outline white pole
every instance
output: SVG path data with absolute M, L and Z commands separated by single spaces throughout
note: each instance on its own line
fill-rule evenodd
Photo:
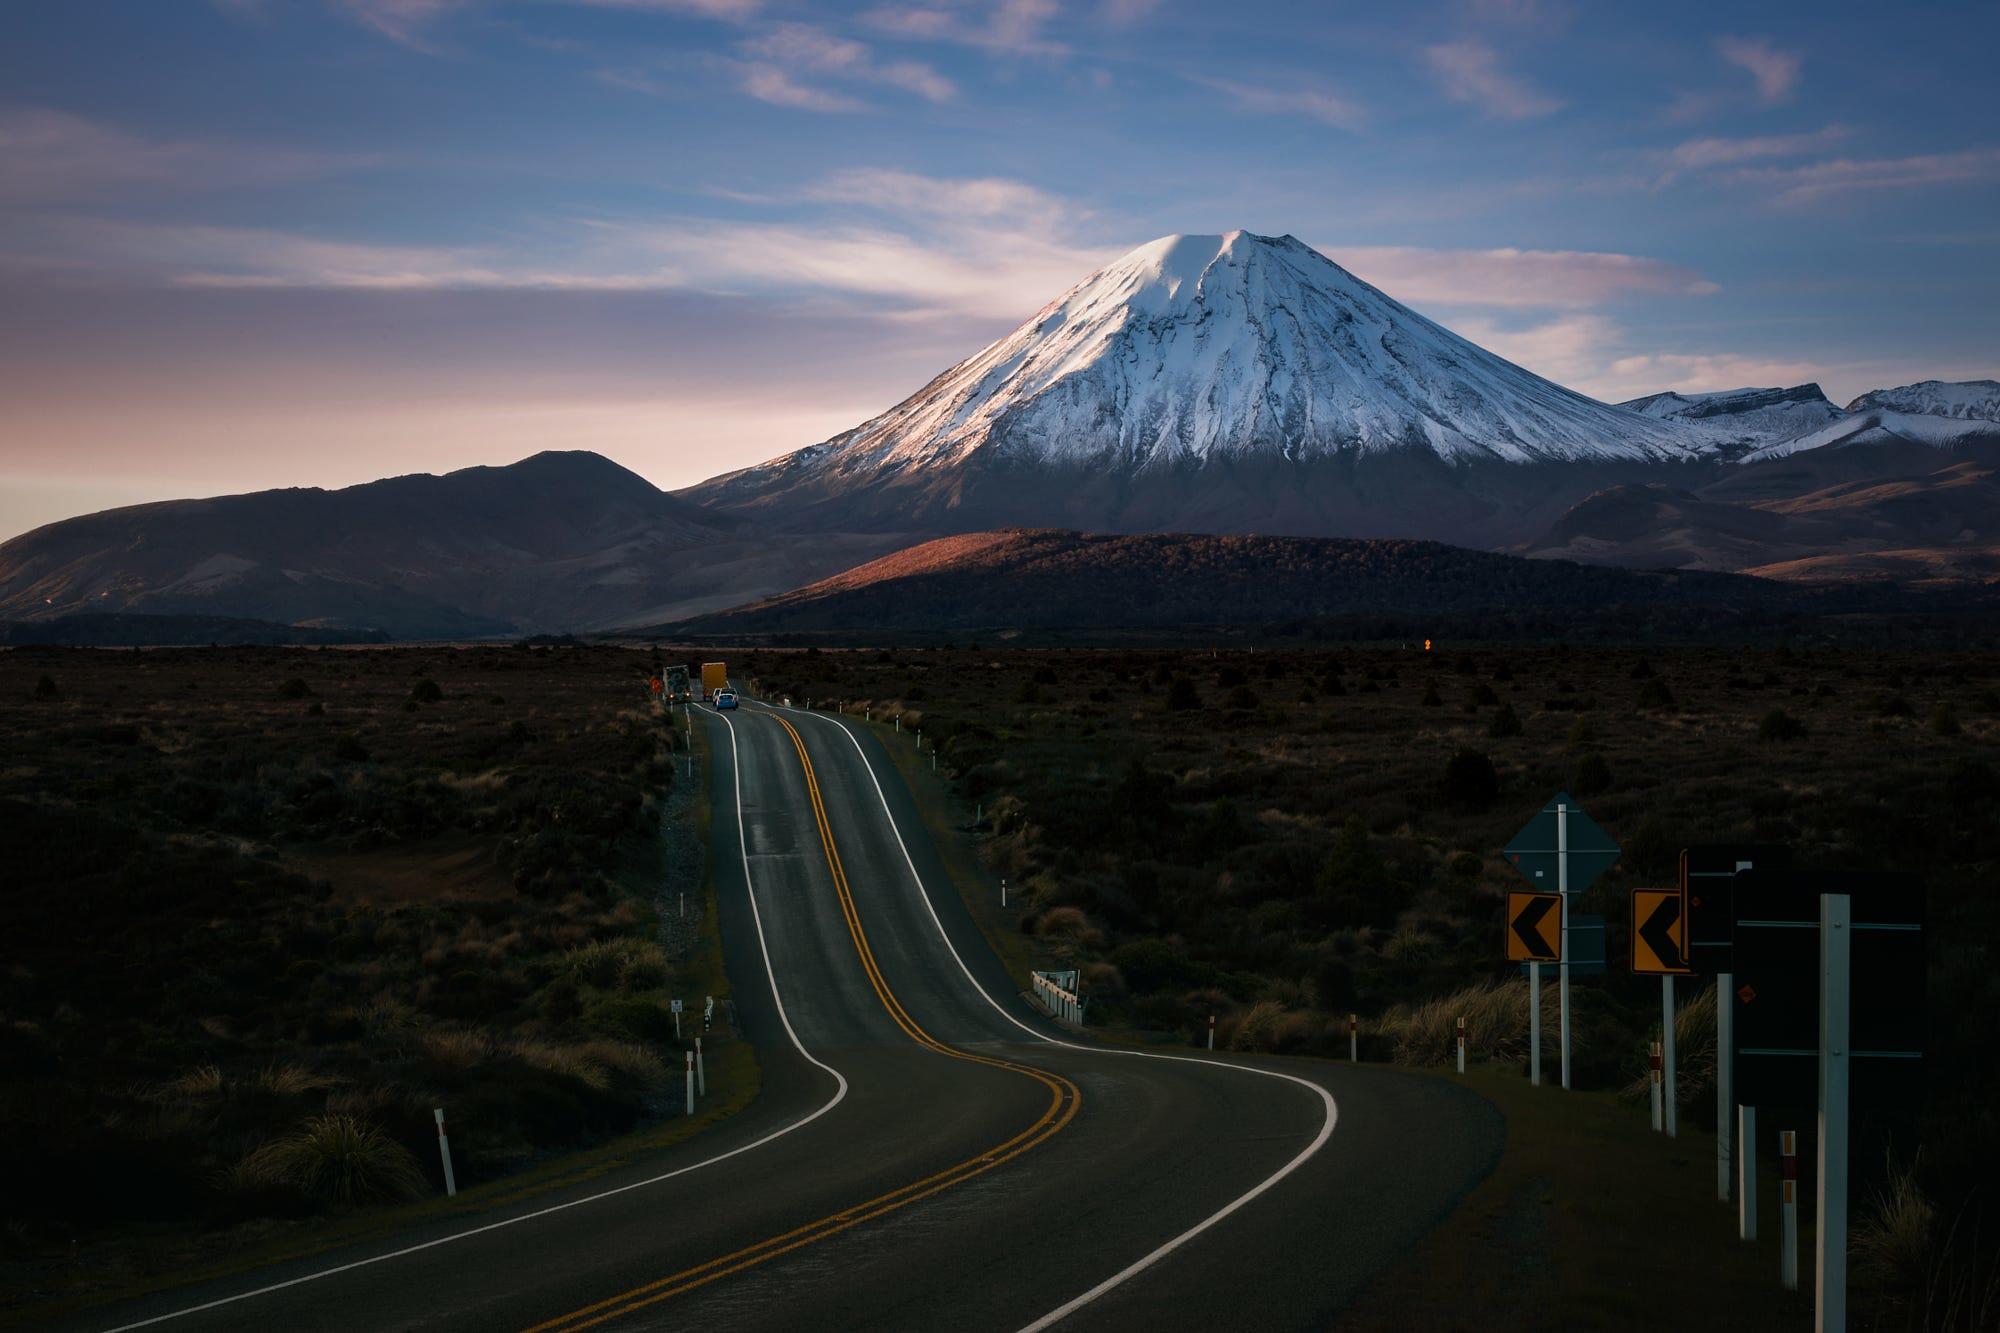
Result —
M 695 1098 L 695 1076 L 693 1051 L 688 1051 L 686 1055 L 685 1084 L 685 1113 L 690 1116 L 694 1114 Z
M 1564 1090 L 1571 1090 L 1570 981 L 1570 960 L 1567 846 L 1567 805 L 1559 803 L 1557 807 L 1558 877 L 1562 955 L 1559 963 L 1561 1084 Z
M 1456 1052 L 1457 1073 L 1463 1075 L 1466 1071 L 1466 1019 L 1462 1016 L 1457 1019 L 1456 1032 Z
M 1357 1016 L 1351 1013 L 1349 1023 L 1350 1049 L 1350 1063 L 1358 1063 L 1358 1021 Z
M 1007 887 L 1005 878 L 1003 877 L 1000 882 L 1000 891 L 1001 905 L 1004 909 L 1007 905 Z
M 898 714 L 895 719 L 895 729 L 898 734 L 900 734 L 900 714 Z
M 1732 974 L 1726 972 L 1717 975 L 1715 1000 L 1717 1017 L 1716 1066 L 1717 1102 L 1717 1184 L 1719 1201 L 1727 1203 L 1731 1196 L 1731 1124 L 1733 1060 L 1733 1007 L 1734 991 Z
M 1212 1052 L 1214 1049 L 1216 1016 L 1212 1013 L 1209 1018 L 1208 1024 L 1207 1043 L 1207 1049 Z
M 448 1197 L 455 1197 L 456 1193 L 455 1177 L 445 1124 L 443 1108 L 434 1108 L 439 1147 Z
M 1528 981 L 1530 996 L 1530 1070 L 1532 1086 L 1541 1086 L 1541 1025 L 1540 1002 L 1540 962 L 1530 960 Z
M 1662 1105 L 1662 1046 L 1658 1040 L 1651 1044 L 1649 1059 L 1651 1127 L 1654 1132 L 1660 1132 L 1663 1124 Z
M 1820 1013 L 1818 1201 L 1816 1235 L 1816 1333 L 1844 1333 L 1846 1325 L 1850 1025 L 1851 901 L 1847 894 L 1822 894 L 1821 899 L 1820 939 L 1821 955 Z
M 680 1013 L 678 1008 L 674 1008 L 673 1015 L 677 1042 L 681 1039 L 681 1030 Z
M 1758 1233 L 1757 1222 L 1756 1109 L 1752 1106 L 1739 1106 L 1736 1142 L 1739 1218 L 1739 1239 L 1755 1242 Z
M 1663 1036 L 1662 1040 L 1664 1128 L 1668 1137 L 1677 1137 L 1677 1120 L 1675 1062 L 1675 1013 L 1674 977 L 1669 974 L 1662 977 L 1663 1006 Z
M 1798 1286 L 1797 1257 L 1798 1238 L 1796 1188 L 1796 1131 L 1781 1131 L 1782 1174 L 1781 1191 L 1781 1284 L 1785 1291 L 1796 1291 Z
M 696 1036 L 694 1049 L 697 1091 L 698 1095 L 705 1097 L 706 1093 L 705 1074 L 705 1062 L 701 1037 Z

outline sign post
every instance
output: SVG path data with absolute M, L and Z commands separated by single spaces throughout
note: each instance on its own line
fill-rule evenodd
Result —
M 1850 1033 L 1851 898 L 1845 894 L 1821 894 L 1820 945 L 1819 1155 L 1816 1242 L 1816 1333 L 1844 1333 L 1846 1312 Z
M 1564 939 L 1561 930 L 1561 895 L 1517 890 L 1508 893 L 1505 946 L 1508 960 L 1527 962 L 1528 983 L 1531 1086 L 1541 1086 L 1540 966 L 1544 962 L 1558 962 L 1562 960 Z
M 1529 881 L 1544 890 L 1552 886 L 1558 891 L 1560 943 L 1559 968 L 1559 1015 L 1562 1087 L 1571 1088 L 1570 975 L 1572 960 L 1570 894 L 1583 892 L 1621 854 L 1618 845 L 1564 792 L 1560 792 L 1520 832 L 1504 851 L 1509 861 Z
M 1796 1131 L 1781 1131 L 1781 1285 L 1785 1291 L 1796 1291 L 1798 1286 L 1797 1255 L 1798 1242 L 1796 1189 L 1797 1185 Z
M 1675 1067 L 1675 1010 L 1674 977 L 1691 971 L 1686 961 L 1685 896 L 1678 890 L 1634 889 L 1631 897 L 1632 967 L 1635 974 L 1660 974 L 1662 989 L 1662 1037 L 1659 1045 L 1655 1128 L 1677 1138 L 1677 1093 Z
M 671 1000 L 670 1006 L 674 1021 L 676 1042 L 681 1039 L 681 1015 L 683 1011 L 683 1001 L 677 998 Z

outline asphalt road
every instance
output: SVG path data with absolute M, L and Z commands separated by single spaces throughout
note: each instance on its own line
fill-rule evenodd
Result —
M 1127 1051 L 1090 1044 L 1038 1015 L 987 948 L 948 878 L 892 765 L 872 737 L 834 717 L 748 705 L 731 716 L 700 712 L 710 746 L 714 875 L 738 1023 L 758 1049 L 765 1085 L 748 1112 L 625 1171 L 479 1219 L 422 1227 L 388 1241 L 161 1294 L 80 1321 L 88 1328 L 569 1330 L 584 1328 L 1017 1330 L 1040 1326 L 1104 1329 L 1327 1328 L 1358 1288 L 1431 1226 L 1498 1156 L 1502 1128 L 1488 1103 L 1447 1083 L 1321 1062 Z

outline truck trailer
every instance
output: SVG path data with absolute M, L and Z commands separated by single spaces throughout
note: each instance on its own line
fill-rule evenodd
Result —
M 728 678 L 726 664 L 722 662 L 705 662 L 701 667 L 702 692 L 704 701 L 713 701 L 717 693 L 728 687 Z

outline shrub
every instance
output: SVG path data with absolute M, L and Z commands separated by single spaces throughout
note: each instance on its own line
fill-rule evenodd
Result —
M 1434 680 L 1427 681 L 1424 692 L 1420 699 L 1420 705 L 1431 707 L 1441 706 L 1443 702 Z
M 1174 711 L 1192 711 L 1201 707 L 1201 700 L 1191 681 L 1184 677 L 1176 677 L 1169 689 L 1167 700 L 1168 709 Z
M 314 1117 L 290 1135 L 264 1145 L 242 1161 L 240 1177 L 258 1183 L 292 1189 L 313 1198 L 343 1204 L 413 1197 L 426 1189 L 427 1181 L 413 1154 L 373 1124 L 343 1113 Z
M 1848 1247 L 1858 1274 L 1896 1291 L 1909 1292 L 1924 1288 L 1933 1271 L 1938 1217 L 1936 1208 L 1917 1183 L 1913 1168 L 1889 1171 L 1887 1181 L 1852 1230 Z
M 1673 709 L 1677 702 L 1674 695 L 1664 681 L 1656 679 L 1647 679 L 1637 692 L 1635 700 L 1636 706 L 1642 709 Z
M 409 702 L 424 704 L 437 703 L 442 701 L 444 696 L 440 686 L 431 678 L 422 678 L 414 683 L 409 693 Z
M 1498 777 L 1490 760 L 1485 754 L 1468 748 L 1457 751 L 1448 762 L 1440 785 L 1443 797 L 1448 803 L 1476 810 L 1486 809 L 1498 796 Z
M 1955 712 L 1949 704 L 1940 703 L 1931 717 L 1931 729 L 1935 734 L 1946 737 L 1960 735 L 1962 728 Z
M 1806 734 L 1806 728 L 1800 720 L 1780 708 L 1770 710 L 1760 721 L 1758 733 L 1760 739 L 1769 742 L 1787 742 L 1803 738 Z
M 1573 789 L 1578 796 L 1589 796 L 1609 790 L 1613 783 L 1613 776 L 1608 763 L 1601 753 L 1592 752 L 1582 757 L 1575 770 Z
M 573 980 L 565 976 L 551 981 L 543 993 L 542 1011 L 545 1018 L 552 1023 L 562 1024 L 574 1021 L 583 1011 L 580 990 Z
M 290 678 L 280 684 L 277 691 L 278 698 L 286 700 L 296 700 L 312 697 L 314 691 L 300 678 Z
M 55 682 L 51 676 L 44 674 L 39 677 L 34 688 L 33 697 L 39 700 L 53 700 L 60 697 L 60 692 Z
M 342 735 L 335 740 L 332 752 L 334 760 L 345 762 L 367 762 L 371 755 L 358 736 L 350 733 Z
M 1503 704 L 1493 715 L 1488 724 L 1487 733 L 1490 738 L 1505 738 L 1519 736 L 1523 731 L 1522 723 L 1510 704 Z

